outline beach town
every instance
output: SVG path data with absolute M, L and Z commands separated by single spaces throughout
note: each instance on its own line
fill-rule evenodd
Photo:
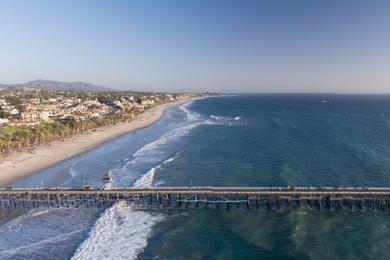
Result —
M 158 120 L 163 114 L 166 109 L 202 95 L 179 93 L 157 93 L 109 91 L 97 91 L 93 92 L 43 89 L 36 87 L 23 86 L 4 88 L 0 92 L 0 185 L 8 184 L 55 164 L 80 154 L 114 138 L 135 130 L 148 126 Z

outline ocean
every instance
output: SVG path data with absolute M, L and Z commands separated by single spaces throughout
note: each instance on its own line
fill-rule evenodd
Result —
M 205 98 L 168 110 L 163 118 L 154 125 L 120 137 L 81 155 L 14 184 L 19 187 L 80 187 L 86 185 L 100 187 L 100 178 L 107 170 L 112 170 L 115 186 L 274 186 L 390 186 L 390 95 L 287 94 L 229 95 Z M 261 258 L 290 259 L 387 259 L 390 242 L 389 212 L 360 210 L 350 211 L 337 209 L 320 211 L 316 209 L 247 210 L 243 209 L 133 210 L 119 203 L 104 211 L 93 209 L 44 209 L 3 211 L 0 220 L 0 259 L 153 259 L 257 259 Z

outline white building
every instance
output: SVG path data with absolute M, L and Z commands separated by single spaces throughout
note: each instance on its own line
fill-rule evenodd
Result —
M 36 112 L 22 112 L 21 115 L 22 120 L 28 122 L 35 122 L 39 120 L 39 114 Z
M 0 118 L 0 126 L 3 125 L 5 125 L 9 123 L 9 120 L 4 118 Z
M 19 114 L 19 110 L 15 108 L 13 108 L 10 112 L 11 115 L 18 115 Z

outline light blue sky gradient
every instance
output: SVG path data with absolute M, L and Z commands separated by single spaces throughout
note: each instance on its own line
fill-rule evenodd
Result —
M 184 91 L 259 92 L 390 92 L 390 1 L 331 0 L 285 1 L 278 0 L 260 1 L 199 0 L 159 1 L 140 0 L 126 1 L 74 1 L 2 0 L 0 4 L 0 83 L 23 82 L 40 78 L 64 81 L 84 81 L 115 88 L 155 91 Z

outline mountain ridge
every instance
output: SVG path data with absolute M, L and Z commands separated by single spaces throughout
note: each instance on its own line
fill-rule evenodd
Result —
M 0 82 L 0 87 L 5 88 L 10 88 L 14 87 L 18 88 L 29 87 L 37 88 L 47 90 L 80 91 L 90 92 L 113 91 L 117 91 L 114 89 L 97 85 L 85 82 L 80 81 L 70 82 L 66 82 L 50 80 L 40 79 L 36 79 L 38 80 L 29 81 L 25 83 L 9 84 L 1 84 Z

